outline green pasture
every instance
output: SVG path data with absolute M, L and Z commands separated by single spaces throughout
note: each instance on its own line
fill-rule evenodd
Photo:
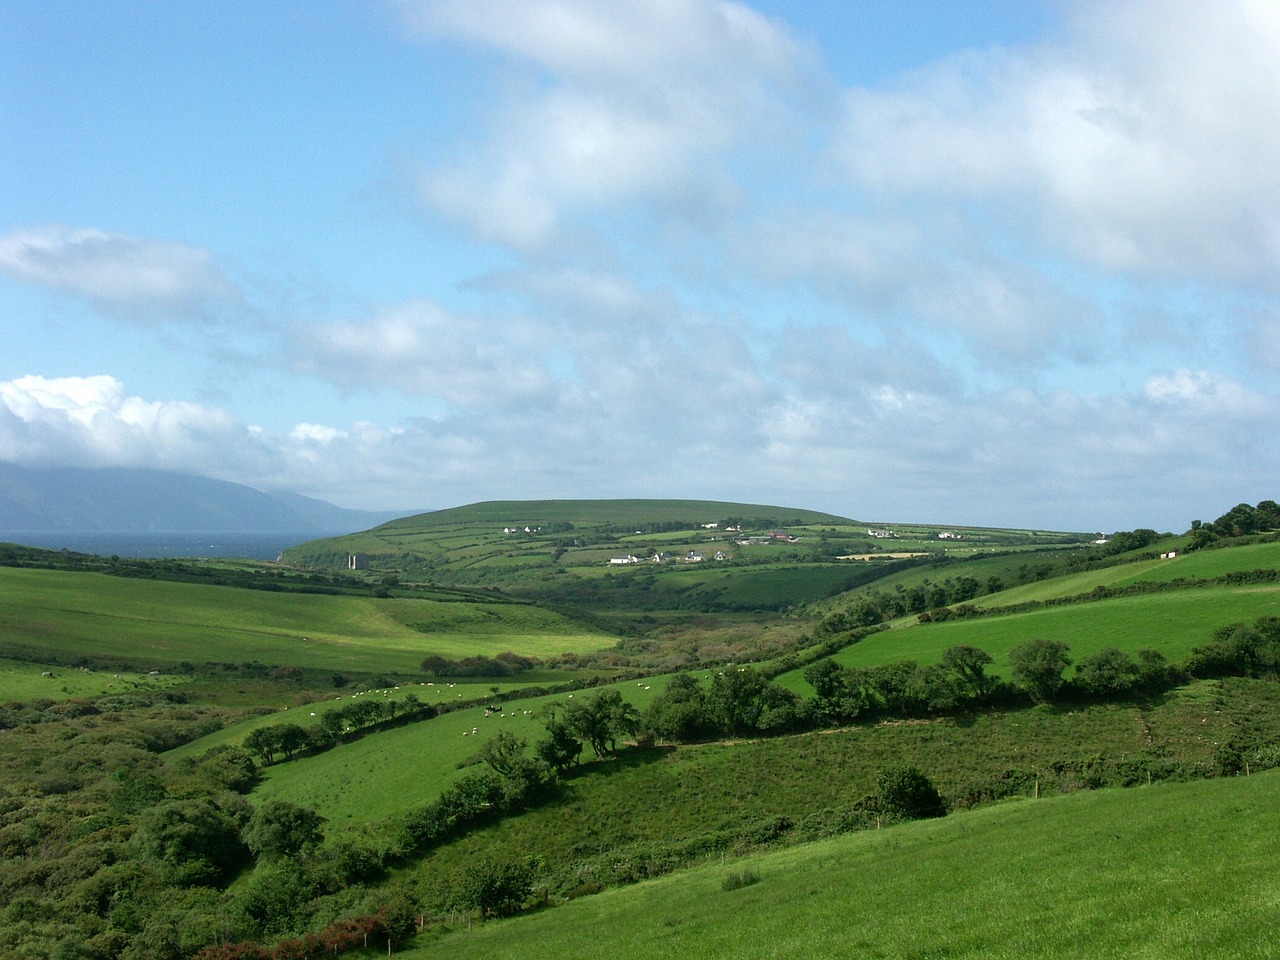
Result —
M 599 690 L 617 689 L 641 711 L 665 685 L 665 678 L 651 680 L 633 681 L 569 693 L 502 702 L 500 711 L 487 714 L 483 705 L 452 711 L 432 719 L 373 734 L 313 756 L 264 768 L 264 781 L 255 792 L 255 800 L 282 799 L 311 806 L 338 825 L 348 820 L 355 824 L 399 814 L 432 799 L 465 772 L 485 741 L 505 730 L 532 743 L 546 734 L 541 715 L 548 708 L 576 697 L 589 697 Z M 286 718 L 278 713 L 273 719 L 282 723 Z M 584 751 L 584 759 L 591 756 L 589 748 Z
M 1110 646 L 1133 654 L 1144 647 L 1159 650 L 1170 662 L 1186 658 L 1193 648 L 1208 642 L 1214 630 L 1226 624 L 1280 614 L 1280 586 L 1200 588 L 1140 595 L 1050 607 L 1025 612 L 927 624 L 914 624 L 874 634 L 838 653 L 832 659 L 847 666 L 869 667 L 904 660 L 935 664 L 949 647 L 968 644 L 986 650 L 994 659 L 992 674 L 1007 675 L 1007 654 L 1012 647 L 1035 637 L 1067 642 L 1073 662 Z M 799 669 L 777 678 L 785 687 L 808 694 L 812 692 Z
M 546 658 L 559 653 L 596 651 L 610 645 L 613 639 L 586 629 L 561 616 L 528 605 L 283 593 L 113 577 L 101 574 L 0 568 L 0 639 L 14 647 L 49 651 L 61 657 L 112 657 L 137 664 L 259 661 L 324 669 L 414 673 L 427 653 L 453 657 L 509 651 Z
M 31 663 L 14 660 L 0 659 L 0 702 L 18 701 L 23 702 L 41 699 L 58 700 L 95 697 L 110 694 L 142 690 L 149 691 L 167 688 L 188 682 L 188 678 L 169 675 L 157 676 L 128 672 L 114 673 Z
M 1205 549 L 1189 553 L 1181 553 L 1173 559 L 1152 561 L 1134 576 L 1121 576 L 1114 585 L 1121 586 L 1140 581 L 1155 581 L 1166 582 L 1182 578 L 1213 578 L 1232 573 L 1280 568 L 1280 541 L 1244 545 L 1219 549 Z M 1121 574 L 1126 568 L 1121 567 L 1116 571 Z
M 1100 586 L 1117 588 L 1144 582 L 1170 582 L 1180 579 L 1191 580 L 1216 578 L 1227 574 L 1280 567 L 1280 541 L 1182 553 L 1171 559 L 1147 559 L 1064 575 L 1011 588 L 994 595 L 979 598 L 972 602 L 981 607 L 1007 606 L 1025 602 L 1046 600 L 1085 594 Z
M 415 960 L 525 960 L 530 957 L 597 958 L 602 952 L 626 960 L 736 960 L 741 957 L 854 957 L 1013 960 L 1089 957 L 1104 960 L 1165 960 L 1171 956 L 1239 960 L 1275 957 L 1274 920 L 1280 897 L 1280 875 L 1274 870 L 1274 809 L 1280 797 L 1280 773 L 1244 778 L 1093 792 L 1007 804 L 747 857 L 715 860 L 695 869 L 585 898 L 533 914 L 446 934 L 434 942 L 400 955 Z M 758 882 L 727 890 L 725 879 L 749 869 Z
M 1183 776 L 1197 777 L 1211 768 L 1216 745 L 1247 729 L 1258 744 L 1280 741 L 1280 686 L 1266 681 L 1201 681 L 1145 704 L 1099 704 L 1073 709 L 1039 707 L 925 721 L 877 723 L 796 735 L 629 751 L 607 762 L 586 765 L 567 779 L 562 797 L 431 851 L 409 870 L 414 881 L 428 887 L 427 899 L 443 898 L 472 864 L 497 856 L 532 857 L 561 882 L 583 874 L 584 860 L 602 869 L 615 862 L 646 863 L 676 845 L 717 833 L 739 836 L 783 816 L 796 825 L 790 842 L 821 836 L 840 822 L 840 813 L 874 790 L 880 770 L 907 761 L 922 769 L 951 803 L 989 802 L 992 795 L 1032 797 L 1038 781 L 1044 796 L 1080 789 L 1086 771 L 1093 771 L 1097 783 L 1146 781 L 1145 771 L 1176 765 Z
M 213 748 L 227 744 L 240 744 L 254 729 L 284 723 L 293 723 L 306 728 L 319 725 L 327 712 L 347 706 L 355 699 L 368 696 L 403 702 L 410 695 L 422 703 L 441 704 L 456 701 L 469 701 L 491 698 L 494 688 L 502 694 L 543 685 L 536 681 L 503 682 L 492 678 L 461 678 L 457 680 L 422 681 L 389 688 L 358 690 L 347 688 L 308 703 L 297 703 L 261 713 L 228 725 L 219 730 L 167 752 L 166 756 L 173 759 L 200 755 Z

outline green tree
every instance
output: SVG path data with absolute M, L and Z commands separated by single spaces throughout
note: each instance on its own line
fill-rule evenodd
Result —
M 531 892 L 535 873 L 534 865 L 528 860 L 496 860 L 488 859 L 477 864 L 469 870 L 458 891 L 462 906 L 478 910 L 485 916 L 506 916 L 518 913 Z
M 1009 654 L 1011 673 L 1015 683 L 1037 702 L 1046 703 L 1052 701 L 1065 685 L 1064 671 L 1071 664 L 1068 645 L 1062 642 L 1036 637 L 1014 647 Z
M 1137 680 L 1138 666 L 1128 654 L 1115 648 L 1106 648 L 1081 660 L 1076 667 L 1075 682 L 1079 689 L 1092 696 L 1101 697 L 1119 696 L 1132 690 Z
M 992 655 L 983 650 L 971 645 L 956 645 L 943 652 L 942 665 L 956 674 L 965 685 L 973 698 L 981 700 L 990 692 L 991 680 L 985 670 L 993 661 Z
M 583 743 L 564 720 L 551 712 L 544 721 L 548 735 L 534 746 L 536 755 L 558 773 L 562 773 L 568 768 L 577 764 L 583 748 Z
M 564 721 L 574 735 L 589 745 L 599 758 L 616 752 L 618 740 L 635 732 L 639 724 L 639 716 L 634 706 L 623 700 L 618 690 L 599 691 L 593 697 L 577 699 L 565 707 Z
M 706 713 L 706 699 L 700 682 L 696 677 L 682 672 L 672 676 L 666 689 L 652 701 L 643 718 L 644 727 L 663 739 L 684 742 L 701 739 L 709 734 L 710 728 Z
M 249 848 L 256 856 L 267 857 L 297 856 L 310 848 L 319 844 L 323 838 L 322 828 L 326 819 L 311 808 L 297 805 L 285 800 L 276 799 L 269 801 L 256 811 L 245 832 L 245 839 Z
M 239 824 L 209 798 L 167 801 L 151 808 L 140 815 L 135 842 L 143 856 L 163 862 L 169 867 L 174 881 L 182 884 L 222 882 L 247 861 L 248 850 L 241 837 Z
M 707 717 L 722 733 L 734 736 L 748 735 L 757 731 L 764 708 L 764 694 L 768 681 L 755 670 L 749 667 L 737 668 L 730 666 L 712 677 L 710 688 L 705 699 Z
M 484 743 L 479 752 L 480 759 L 491 767 L 496 773 L 505 778 L 510 778 L 520 764 L 526 757 L 527 740 L 517 737 L 505 729 Z

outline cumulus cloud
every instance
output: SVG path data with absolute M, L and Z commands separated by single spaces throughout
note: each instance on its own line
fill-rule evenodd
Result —
M 78 297 L 111 314 L 135 320 L 177 320 L 209 316 L 214 308 L 237 302 L 240 297 L 206 250 L 180 243 L 59 225 L 49 225 L 16 231 L 0 237 L 0 271 L 15 279 Z
M 786 126 L 786 99 L 804 87 L 815 62 L 812 54 L 780 25 L 739 3 L 707 0 L 668 0 L 646 4 L 603 4 L 582 0 L 531 3 L 524 0 L 401 0 L 396 4 L 410 29 L 423 36 L 454 38 L 499 50 L 529 71 L 530 81 L 503 106 L 482 143 L 469 149 L 464 164 L 428 167 L 418 185 L 427 204 L 463 223 L 484 238 L 529 251 L 559 239 L 575 212 L 605 210 L 625 199 L 704 209 L 727 201 L 733 192 L 719 159 L 722 151 L 751 137 L 763 142 Z
M 264 451 L 249 441 L 245 426 L 225 411 L 180 401 L 150 401 L 129 394 L 122 383 L 110 376 L 48 378 L 29 375 L 0 383 L 0 445 L 10 461 L 40 463 L 71 463 L 90 466 L 150 466 L 176 469 L 219 463 L 229 469 L 249 465 L 261 459 Z
M 265 488 L 287 488 L 355 507 L 440 507 L 486 499 L 579 496 L 703 497 L 812 506 L 872 519 L 984 523 L 1042 523 L 1046 515 L 1085 529 L 1144 523 L 1182 530 L 1184 503 L 1195 499 L 1211 511 L 1230 488 L 1230 499 L 1260 499 L 1275 491 L 1240 489 L 1239 463 L 1250 462 L 1259 476 L 1275 476 L 1280 454 L 1255 445 L 1259 423 L 1274 423 L 1280 404 L 1231 381 L 1199 371 L 1170 371 L 1132 395 L 1015 389 L 976 394 L 922 377 L 910 386 L 886 381 L 889 370 L 870 367 L 841 395 L 784 375 L 766 389 L 743 368 L 707 359 L 700 368 L 686 357 L 677 359 L 687 395 L 650 391 L 648 404 L 636 401 L 652 383 L 605 374 L 591 387 L 567 391 L 552 411 L 527 410 L 504 418 L 476 417 L 461 410 L 389 424 L 359 421 L 341 426 L 307 422 L 279 434 L 252 427 L 224 411 L 189 403 L 137 397 L 109 376 L 50 379 L 28 376 L 0 384 L 0 446 L 8 460 L 30 464 L 157 467 L 221 477 Z
M 923 195 L 936 202 L 990 201 L 983 216 L 1033 235 L 1050 250 L 1105 269 L 1159 276 L 1186 275 L 1272 283 L 1280 251 L 1280 187 L 1268 173 L 1280 145 L 1280 129 L 1259 119 L 1280 113 L 1280 20 L 1271 4 L 1245 0 L 1207 5 L 1186 0 L 1132 0 L 1105 4 L 1091 1 L 1076 6 L 1072 29 L 1064 40 L 1032 49 L 971 51 L 907 78 L 894 89 L 850 90 L 833 152 L 856 182 L 885 196 Z

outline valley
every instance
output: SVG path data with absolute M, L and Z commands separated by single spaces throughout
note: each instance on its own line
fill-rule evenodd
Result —
M 1225 934 L 1225 901 L 1265 902 L 1280 893 L 1255 851 L 1280 762 L 1280 542 L 1274 529 L 1216 536 L 1130 531 L 1098 545 L 1098 534 L 867 523 L 787 508 L 691 501 L 549 501 L 482 504 L 394 521 L 350 537 L 298 544 L 279 561 L 125 561 L 11 545 L 0 547 L 0 900 L 0 953 L 16 956 L 282 958 L 374 950 L 408 956 L 585 956 L 604 922 L 616 928 L 622 956 L 739 955 L 761 941 L 782 957 L 862 948 L 886 956 L 1051 956 L 1083 947 L 1095 956 L 1260 955 L 1246 928 Z M 893 792 L 898 783 L 924 783 L 942 805 L 926 815 Z M 1171 876 L 1180 878 L 1176 896 L 1160 895 L 1172 922 L 1156 930 L 1146 913 Z M 1007 889 L 1005 863 L 1019 863 L 1020 892 Z M 1031 649 L 1059 657 L 1051 666 L 1027 661 Z M 1193 864 L 1218 880 L 1188 881 Z M 1201 952 L 1212 930 L 1223 953 Z

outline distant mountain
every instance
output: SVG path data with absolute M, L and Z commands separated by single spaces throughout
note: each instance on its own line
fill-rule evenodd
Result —
M 31 468 L 0 462 L 0 531 L 138 532 L 303 533 L 363 530 L 419 511 L 353 511 L 294 493 L 267 493 L 239 484 L 173 472 L 136 469 Z

